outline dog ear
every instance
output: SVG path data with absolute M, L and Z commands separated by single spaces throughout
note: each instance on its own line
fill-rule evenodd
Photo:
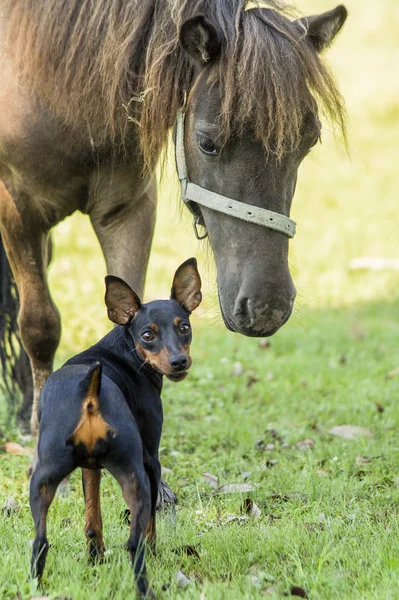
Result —
M 195 258 L 190 258 L 183 263 L 177 270 L 174 276 L 171 293 L 171 298 L 178 302 L 190 313 L 198 307 L 202 299 L 201 288 L 201 279 L 197 267 L 197 262 Z
M 301 28 L 306 31 L 306 36 L 314 46 L 317 52 L 321 52 L 329 46 L 342 27 L 347 17 L 347 11 L 344 5 L 339 5 L 336 8 L 321 14 L 302 18 L 297 21 Z
M 140 308 L 141 302 L 137 294 L 132 290 L 128 284 L 119 277 L 109 275 L 105 277 L 106 290 L 105 297 L 105 302 L 109 319 L 119 325 L 129 325 L 135 314 Z

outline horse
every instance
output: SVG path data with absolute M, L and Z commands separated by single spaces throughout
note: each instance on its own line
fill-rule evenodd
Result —
M 322 55 L 343 26 L 348 13 L 342 4 L 325 13 L 307 17 L 295 15 L 274 1 L 209 0 L 0 0 L 0 234 L 19 293 L 19 323 L 21 340 L 30 358 L 34 388 L 31 431 L 37 433 L 37 400 L 50 371 L 61 334 L 60 317 L 47 285 L 46 270 L 51 258 L 51 228 L 76 210 L 89 215 L 104 255 L 108 272 L 122 278 L 142 295 L 154 227 L 156 204 L 156 185 L 154 169 L 180 109 L 184 108 L 185 123 L 183 137 L 186 167 L 191 183 L 223 198 L 288 219 L 300 163 L 321 137 L 320 111 L 345 131 L 345 105 Z M 296 293 L 288 265 L 288 235 L 201 203 L 191 202 L 197 224 L 205 226 L 216 263 L 218 296 L 226 328 L 253 337 L 273 335 L 290 318 Z M 2 268 L 3 287 L 13 282 L 6 268 Z M 3 331 L 12 331 L 14 314 Z

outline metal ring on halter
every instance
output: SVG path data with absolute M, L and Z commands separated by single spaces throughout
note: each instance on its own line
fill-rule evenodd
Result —
M 200 221 L 200 217 L 194 217 L 193 220 L 193 227 L 195 235 L 195 236 L 198 240 L 202 240 L 209 236 L 205 225 L 201 224 Z M 205 228 L 205 233 L 202 235 L 199 234 L 197 229 L 198 225 L 200 225 Z

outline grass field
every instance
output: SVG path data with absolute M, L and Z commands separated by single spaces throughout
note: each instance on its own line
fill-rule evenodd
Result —
M 350 261 L 359 257 L 397 258 L 399 95 L 397 72 L 399 5 L 392 0 L 370 3 L 348 0 L 349 21 L 328 56 L 347 102 L 349 117 L 349 154 L 324 125 L 323 144 L 317 147 L 301 168 L 292 216 L 298 222 L 298 233 L 291 245 L 290 262 L 299 293 L 295 315 L 270 341 L 270 346 L 226 332 L 218 312 L 213 269 L 208 249 L 196 243 L 187 214 L 181 212 L 174 178 L 168 175 L 160 186 L 159 214 L 148 278 L 146 298 L 162 297 L 168 292 L 173 271 L 184 259 L 197 254 L 205 286 L 205 301 L 194 320 L 193 367 L 188 379 L 180 384 L 165 383 L 164 401 L 165 421 L 161 458 L 167 481 L 180 497 L 175 517 L 159 516 L 158 556 L 148 558 L 151 583 L 160 598 L 219 599 L 284 598 L 295 585 L 305 589 L 310 599 L 399 599 L 399 443 L 398 439 L 399 355 L 399 271 L 350 270 Z M 0 502 L 11 496 L 20 508 L 0 521 L 0 598 L 24 600 L 36 595 L 77 600 L 133 597 L 133 579 L 123 545 L 129 533 L 120 516 L 124 503 L 112 477 L 105 475 L 103 508 L 107 562 L 90 569 L 85 561 L 83 502 L 78 473 L 73 476 L 71 497 L 55 499 L 49 518 L 50 549 L 42 592 L 27 578 L 33 529 L 28 503 L 28 482 L 24 474 L 29 458 L 1 453 L 0 458 Z M 75 216 L 60 225 L 55 234 L 55 256 L 50 275 L 53 295 L 62 312 L 64 331 L 57 364 L 102 336 L 109 328 L 103 304 L 103 259 L 86 217 Z M 204 471 L 218 477 L 219 484 L 248 484 L 250 492 L 217 493 L 201 475 Z M 330 434 L 330 429 L 343 424 L 365 428 L 362 435 L 350 440 Z M 307 14 L 332 7 L 328 0 L 305 0 L 298 5 Z M 255 519 L 239 508 L 251 497 L 261 511 Z M 30 443 L 2 424 L 1 439 Z M 185 589 L 178 588 L 175 576 L 180 569 L 191 581 Z M 197 552 L 188 555 L 187 546 L 194 546 Z

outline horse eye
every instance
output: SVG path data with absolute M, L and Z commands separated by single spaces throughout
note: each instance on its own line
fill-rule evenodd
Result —
M 212 140 L 202 135 L 197 134 L 197 142 L 198 146 L 203 153 L 210 155 L 217 155 L 217 150 Z
M 183 335 L 184 335 L 188 334 L 190 330 L 190 326 L 187 324 L 182 324 L 179 329 L 180 333 Z
M 148 342 L 152 341 L 155 337 L 154 333 L 152 331 L 148 330 L 149 331 L 145 331 L 141 336 L 144 341 Z

